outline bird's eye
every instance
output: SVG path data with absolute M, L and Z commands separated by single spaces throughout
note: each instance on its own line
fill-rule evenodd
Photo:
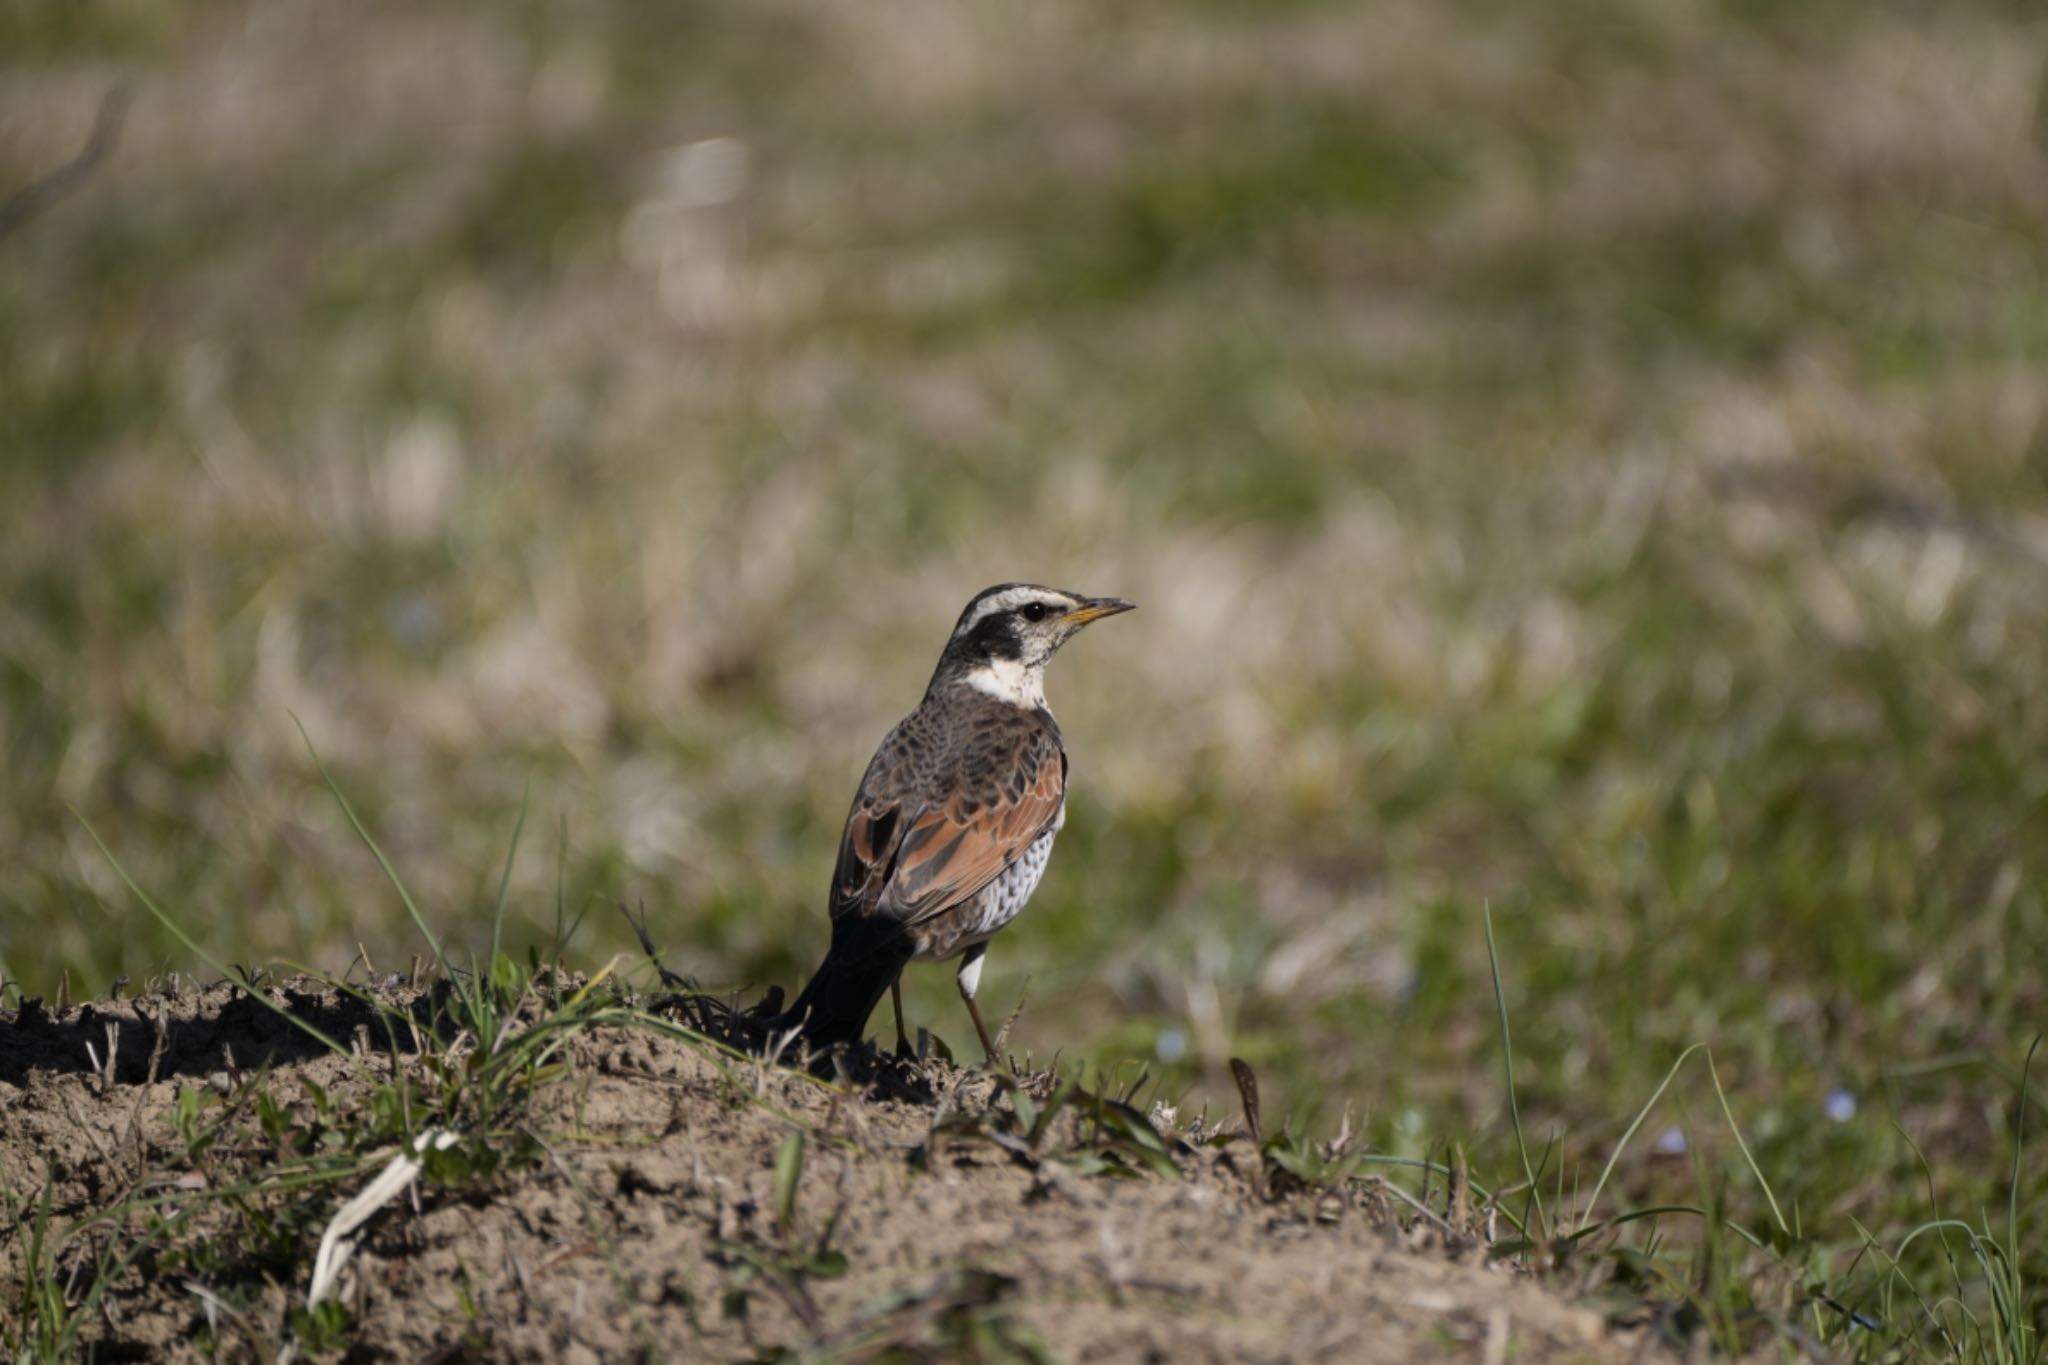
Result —
M 1049 613 L 1049 609 L 1044 603 L 1033 602 L 1027 604 L 1020 609 L 1019 613 L 1026 621 L 1035 623 L 1044 620 Z

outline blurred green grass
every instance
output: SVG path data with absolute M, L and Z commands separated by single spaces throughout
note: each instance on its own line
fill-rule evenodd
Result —
M 526 940 L 576 918 L 590 960 L 630 946 L 613 901 L 644 901 L 674 964 L 718 985 L 794 984 L 823 945 L 822 890 L 844 805 L 872 743 L 915 698 L 960 601 L 1013 576 L 1135 597 L 1145 610 L 1081 641 L 1051 681 L 1074 756 L 1074 814 L 1033 912 L 997 945 L 983 989 L 999 1011 L 1029 985 L 1020 1043 L 1106 1059 L 1148 1054 L 1169 1092 L 1225 1107 L 1225 1055 L 1244 1054 L 1304 1118 L 1355 1105 L 1373 1139 L 1398 1150 L 1474 1130 L 1505 1151 L 1480 905 L 1495 910 L 1531 1130 L 1594 1165 L 1684 1045 L 1710 1042 L 1781 1199 L 1892 1230 L 1931 1215 L 1914 1139 L 1944 1211 L 2003 1204 L 2017 1060 L 2048 1013 L 2048 382 L 2048 34 L 2029 6 L 1606 4 L 987 5 L 183 6 L 125 2 L 0 6 L 0 187 L 24 184 L 74 151 L 115 80 L 137 91 L 120 149 L 80 193 L 0 244 L 0 849 L 0 969 L 32 994 L 187 968 L 88 849 L 73 807 L 227 958 L 397 964 L 420 946 L 317 783 L 296 715 L 439 923 L 479 940 L 522 791 L 537 819 L 511 907 Z M 949 972 L 910 981 L 915 1017 L 959 1036 Z M 1645 1150 L 1621 1174 L 1640 1193 L 1675 1177 Z M 2048 1206 L 2021 1208 L 2038 1281 Z

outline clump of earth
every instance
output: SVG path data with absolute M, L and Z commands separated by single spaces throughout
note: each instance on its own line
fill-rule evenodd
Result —
M 810 1358 L 1043 1360 L 1639 1360 L 1654 1343 L 1567 1299 L 1559 1285 L 1489 1261 L 1480 1217 L 1419 1211 L 1369 1175 L 1302 1180 L 1271 1163 L 1243 1127 L 1204 1131 L 1045 1074 L 1017 1077 L 861 1053 L 822 1061 L 823 1078 L 727 1046 L 702 1002 L 638 1002 L 672 1029 L 593 1023 L 567 1032 L 516 1113 L 462 1134 L 337 1247 L 348 1253 L 319 1306 L 306 1303 L 323 1230 L 402 1148 L 363 1142 L 403 1075 L 465 1065 L 463 1055 L 390 1020 L 434 1020 L 434 993 L 395 982 L 369 1000 L 310 977 L 264 986 L 265 998 L 343 1045 L 338 1053 L 235 984 L 54 1008 L 33 1000 L 0 1019 L 0 1187 L 10 1192 L 0 1235 L 0 1338 L 65 1327 L 64 1344 L 104 1359 L 280 1358 L 553 1360 Z M 29 1284 L 62 1294 L 65 1313 L 23 1314 Z

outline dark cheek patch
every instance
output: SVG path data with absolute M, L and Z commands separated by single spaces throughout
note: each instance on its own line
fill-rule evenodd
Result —
M 1003 617 L 994 617 L 977 628 L 976 640 L 982 654 L 987 658 L 1013 660 L 1022 659 L 1023 646 L 1013 622 Z

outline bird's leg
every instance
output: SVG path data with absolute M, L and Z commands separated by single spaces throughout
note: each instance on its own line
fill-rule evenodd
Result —
M 977 944 L 967 950 L 957 973 L 957 983 L 964 1002 L 970 1014 L 980 1041 L 984 1049 L 987 1065 L 993 1067 L 998 1060 L 995 1047 L 986 1028 L 975 999 L 986 945 Z
M 901 996 L 901 973 L 900 969 L 891 983 L 890 990 L 897 1038 L 896 1045 L 896 1055 L 907 1058 L 914 1055 L 907 1036 Z

